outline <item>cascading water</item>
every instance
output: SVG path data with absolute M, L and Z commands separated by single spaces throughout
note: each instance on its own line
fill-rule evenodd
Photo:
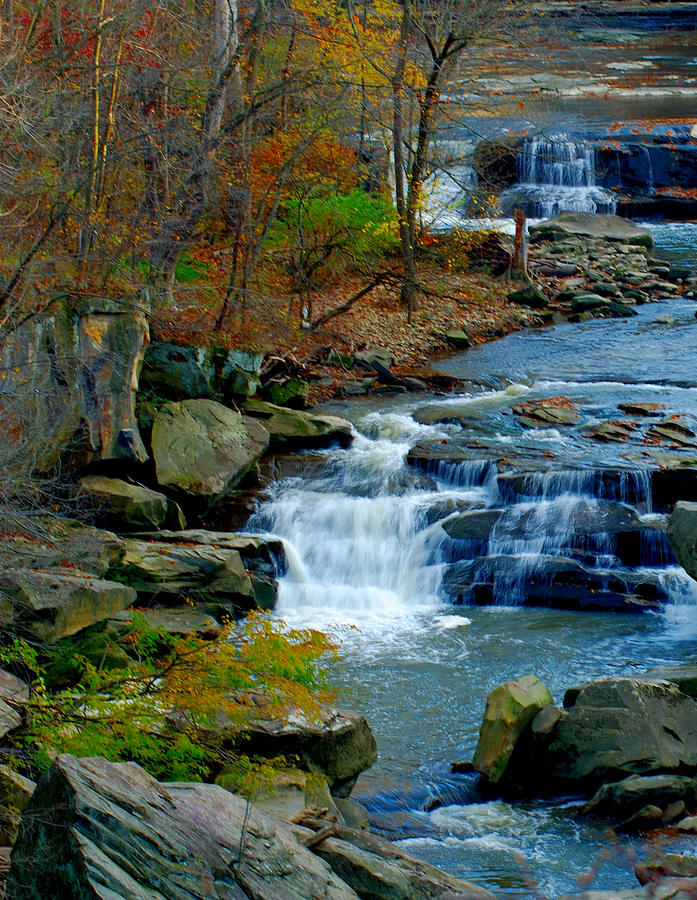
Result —
M 521 207 L 528 216 L 535 218 L 549 218 L 565 211 L 600 213 L 614 213 L 616 208 L 615 201 L 611 193 L 596 185 L 595 172 L 595 150 L 588 142 L 572 140 L 566 134 L 547 138 L 537 137 L 526 140 L 517 157 L 517 183 L 501 195 L 501 205 L 505 213 L 510 214 L 515 207 Z

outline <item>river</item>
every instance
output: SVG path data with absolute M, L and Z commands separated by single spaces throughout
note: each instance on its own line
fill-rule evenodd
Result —
M 417 395 L 335 403 L 330 409 L 352 420 L 358 434 L 351 448 L 309 455 L 306 477 L 277 481 L 250 525 L 282 536 L 288 549 L 290 569 L 281 582 L 278 614 L 292 625 L 317 627 L 333 633 L 341 642 L 341 659 L 331 670 L 331 684 L 342 702 L 367 714 L 381 751 L 376 765 L 361 776 L 353 795 L 368 807 L 373 825 L 419 856 L 493 890 L 526 896 L 539 892 L 549 897 L 576 890 L 587 874 L 594 889 L 631 887 L 633 858 L 655 852 L 655 846 L 641 838 L 609 840 L 602 824 L 576 818 L 578 802 L 508 804 L 479 797 L 474 776 L 451 774 L 450 763 L 472 758 L 487 693 L 502 682 L 530 672 L 542 678 L 560 703 L 565 688 L 596 676 L 632 673 L 693 658 L 697 641 L 697 588 L 660 543 L 664 516 L 654 512 L 644 486 L 650 466 L 641 447 L 595 443 L 585 435 L 592 424 L 617 414 L 617 404 L 624 401 L 657 402 L 689 424 L 697 421 L 697 326 L 694 302 L 679 300 L 643 306 L 633 320 L 594 320 L 523 332 L 440 361 L 437 368 L 466 379 L 473 386 L 463 395 L 438 400 L 468 414 L 457 424 L 421 424 L 412 416 L 434 399 Z M 659 611 L 635 615 L 531 608 L 521 605 L 530 568 L 543 555 L 582 552 L 584 564 L 595 574 L 627 577 L 628 566 L 614 556 L 614 546 L 587 545 L 569 551 L 574 516 L 592 514 L 605 502 L 582 473 L 600 465 L 625 465 L 633 474 L 629 496 L 643 522 L 656 526 L 660 546 L 650 541 L 630 572 L 637 582 L 658 585 L 665 601 Z M 443 592 L 443 577 L 459 546 L 449 546 L 433 510 L 442 502 L 473 510 L 503 505 L 486 460 L 507 451 L 552 459 L 554 490 L 505 502 L 507 520 L 517 522 L 532 509 L 543 539 L 533 529 L 511 543 L 510 532 L 490 536 L 484 558 L 505 548 L 510 563 L 489 607 L 453 605 Z M 570 398 L 582 413 L 582 426 L 574 429 L 521 429 L 510 407 L 520 400 L 561 394 Z M 461 468 L 433 466 L 428 476 L 405 464 L 406 452 L 418 442 L 447 440 L 470 433 L 481 445 L 481 457 Z M 656 323 L 659 313 L 669 313 L 673 319 Z

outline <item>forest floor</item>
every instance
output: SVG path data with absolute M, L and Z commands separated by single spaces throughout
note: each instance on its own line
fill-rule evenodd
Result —
M 345 311 L 314 330 L 303 327 L 299 300 L 280 288 L 260 290 L 253 300 L 230 314 L 221 328 L 215 326 L 219 300 L 211 300 L 210 285 L 201 290 L 191 285 L 177 293 L 175 306 L 154 312 L 152 323 L 152 339 L 192 345 L 213 345 L 281 356 L 291 355 L 297 361 L 309 360 L 314 368 L 321 366 L 330 349 L 349 355 L 364 349 L 384 348 L 393 355 L 395 372 L 418 372 L 440 355 L 453 350 L 444 336 L 447 331 L 464 330 L 473 346 L 530 326 L 543 324 L 543 318 L 534 311 L 508 302 L 505 297 L 517 286 L 502 278 L 453 270 L 430 261 L 419 265 L 418 279 L 423 288 L 411 324 L 399 297 L 398 288 L 392 285 L 380 285 Z M 340 306 L 361 288 L 366 279 L 343 276 L 340 281 L 313 295 L 311 318 L 315 320 Z M 340 384 L 365 374 L 322 366 L 324 378 L 313 380 L 312 399 L 317 401 L 332 395 Z

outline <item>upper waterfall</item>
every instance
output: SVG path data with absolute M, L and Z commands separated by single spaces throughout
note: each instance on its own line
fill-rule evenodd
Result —
M 572 138 L 566 135 L 556 135 L 548 137 L 537 136 L 526 140 L 518 154 L 516 167 L 518 182 L 501 195 L 501 204 L 505 212 L 510 213 L 514 207 L 522 207 L 528 216 L 536 218 L 550 218 L 564 211 L 600 213 L 614 213 L 616 208 L 615 200 L 610 192 L 596 185 L 595 164 L 595 150 L 590 143 Z

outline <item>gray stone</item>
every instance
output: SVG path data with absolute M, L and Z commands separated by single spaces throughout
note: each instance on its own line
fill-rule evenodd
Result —
M 30 697 L 29 688 L 27 684 L 7 671 L 0 669 L 0 739 L 22 725 L 24 720 L 24 708 Z
M 533 240 L 537 239 L 558 240 L 568 235 L 584 237 L 588 236 L 609 241 L 618 241 L 625 244 L 652 247 L 654 242 L 649 230 L 640 227 L 628 220 L 615 215 L 605 214 L 573 212 L 563 212 L 549 220 L 530 227 L 529 231 Z
M 353 431 L 349 422 L 336 416 L 312 414 L 301 410 L 292 409 L 257 400 L 251 400 L 242 405 L 247 416 L 258 418 L 270 435 L 270 445 L 271 449 L 306 448 L 323 447 L 335 443 L 345 448 L 353 439 Z
M 377 760 L 377 745 L 371 729 L 364 716 L 323 706 L 318 721 L 299 714 L 287 721 L 273 720 L 258 720 L 245 728 L 240 737 L 239 727 L 228 735 L 223 727 L 223 736 L 235 742 L 241 741 L 245 753 L 270 758 L 281 756 L 298 758 L 302 767 L 311 772 L 318 772 L 326 777 L 333 795 L 347 797 L 360 772 L 370 767 Z
M 174 597 L 181 600 L 189 596 L 210 599 L 227 600 L 244 609 L 254 608 L 256 604 L 251 580 L 239 552 L 235 549 L 206 544 L 147 541 L 129 538 L 125 542 L 125 553 L 119 568 L 119 576 L 142 596 L 160 598 Z
M 314 852 L 327 862 L 338 876 L 355 890 L 362 900 L 439 900 L 447 891 L 474 900 L 492 900 L 493 895 L 484 889 L 455 877 L 411 856 L 394 844 L 367 832 L 338 827 L 339 837 L 328 837 L 314 848 Z M 312 838 L 313 833 L 307 829 L 296 827 L 294 832 L 302 839 Z
M 666 877 L 697 879 L 697 858 L 678 854 L 668 853 L 639 863 L 635 867 L 635 875 L 642 885 L 657 881 Z
M 95 475 L 91 475 L 81 478 L 80 483 L 82 490 L 87 497 L 108 520 L 115 520 L 125 528 L 158 528 L 164 524 L 168 516 L 168 499 L 162 494 L 141 486 L 118 479 Z
M 697 780 L 684 775 L 662 775 L 644 776 L 634 775 L 620 781 L 603 785 L 594 795 L 584 808 L 583 813 L 606 815 L 616 818 L 625 818 L 637 812 L 643 807 L 650 804 L 665 809 L 667 805 L 681 799 L 690 807 L 697 801 Z
M 369 369 L 375 361 L 386 368 L 390 368 L 394 363 L 394 358 L 389 350 L 382 348 L 373 348 L 356 352 L 354 358 L 356 364 Z
M 539 289 L 532 285 L 526 287 L 507 294 L 507 301 L 533 309 L 544 309 L 548 304 L 548 298 Z
M 25 532 L 4 533 L 0 541 L 0 568 L 25 568 L 35 570 L 54 571 L 58 574 L 65 574 L 68 570 L 100 577 L 106 575 L 114 564 L 118 563 L 124 552 L 124 542 L 113 533 L 58 516 L 40 515 L 33 517 L 29 516 L 24 520 Z
M 278 819 L 290 823 L 305 810 L 313 808 L 327 810 L 326 815 L 334 817 L 341 822 L 342 817 L 330 793 L 328 784 L 324 776 L 295 769 L 276 771 L 266 775 L 262 774 L 256 781 L 250 799 L 259 810 Z M 215 783 L 234 793 L 245 793 L 238 789 L 240 770 L 239 764 L 224 768 L 216 778 Z
M 109 900 L 300 900 L 357 900 L 357 895 L 332 872 L 328 865 L 300 845 L 290 830 L 215 784 L 160 784 L 134 763 L 113 763 L 100 759 L 79 759 L 63 754 L 41 779 L 25 811 L 12 855 L 7 891 L 14 900 L 54 900 L 59 897 Z
M 169 634 L 185 637 L 194 636 L 206 639 L 218 638 L 222 626 L 216 618 L 221 608 L 215 604 L 195 604 L 173 607 L 161 607 L 138 609 L 137 611 L 125 610 L 110 617 L 110 623 L 115 624 L 120 631 L 128 631 L 136 614 L 144 617 L 150 627 L 156 630 L 161 630 Z
M 100 621 L 132 604 L 136 598 L 136 591 L 126 585 L 82 575 L 68 575 L 24 569 L 0 569 L 0 627 L 14 634 L 25 633 L 41 641 L 53 642 L 74 634 Z
M 140 378 L 140 388 L 145 388 L 160 396 L 175 400 L 209 398 L 215 394 L 215 367 L 213 353 L 209 348 L 202 348 L 158 342 L 154 342 L 146 350 Z
M 618 780 L 629 775 L 677 774 L 697 768 L 697 701 L 681 692 L 673 685 L 632 678 L 610 678 L 590 682 L 564 701 L 571 704 L 552 732 L 550 741 L 544 749 L 535 748 L 536 770 L 544 774 L 545 784 L 556 782 L 567 787 L 593 786 L 604 780 Z
M 212 400 L 189 400 L 164 405 L 155 415 L 152 432 L 152 448 L 158 484 L 212 503 L 231 491 L 256 464 L 269 445 L 269 433 L 256 419 L 243 416 Z
M 682 565 L 691 577 L 697 578 L 697 502 L 678 501 L 668 523 L 668 537 L 678 562 Z
M 11 395 L 12 402 L 4 405 L 5 429 L 16 428 L 22 434 L 26 450 L 38 470 L 53 467 L 60 459 L 63 466 L 115 459 L 142 462 L 148 458 L 135 420 L 135 393 L 148 335 L 147 321 L 136 300 L 119 304 L 92 299 L 89 308 L 76 310 L 71 303 L 54 302 L 50 314 L 34 316 L 7 335 L 0 344 L 0 380 L 3 395 Z

